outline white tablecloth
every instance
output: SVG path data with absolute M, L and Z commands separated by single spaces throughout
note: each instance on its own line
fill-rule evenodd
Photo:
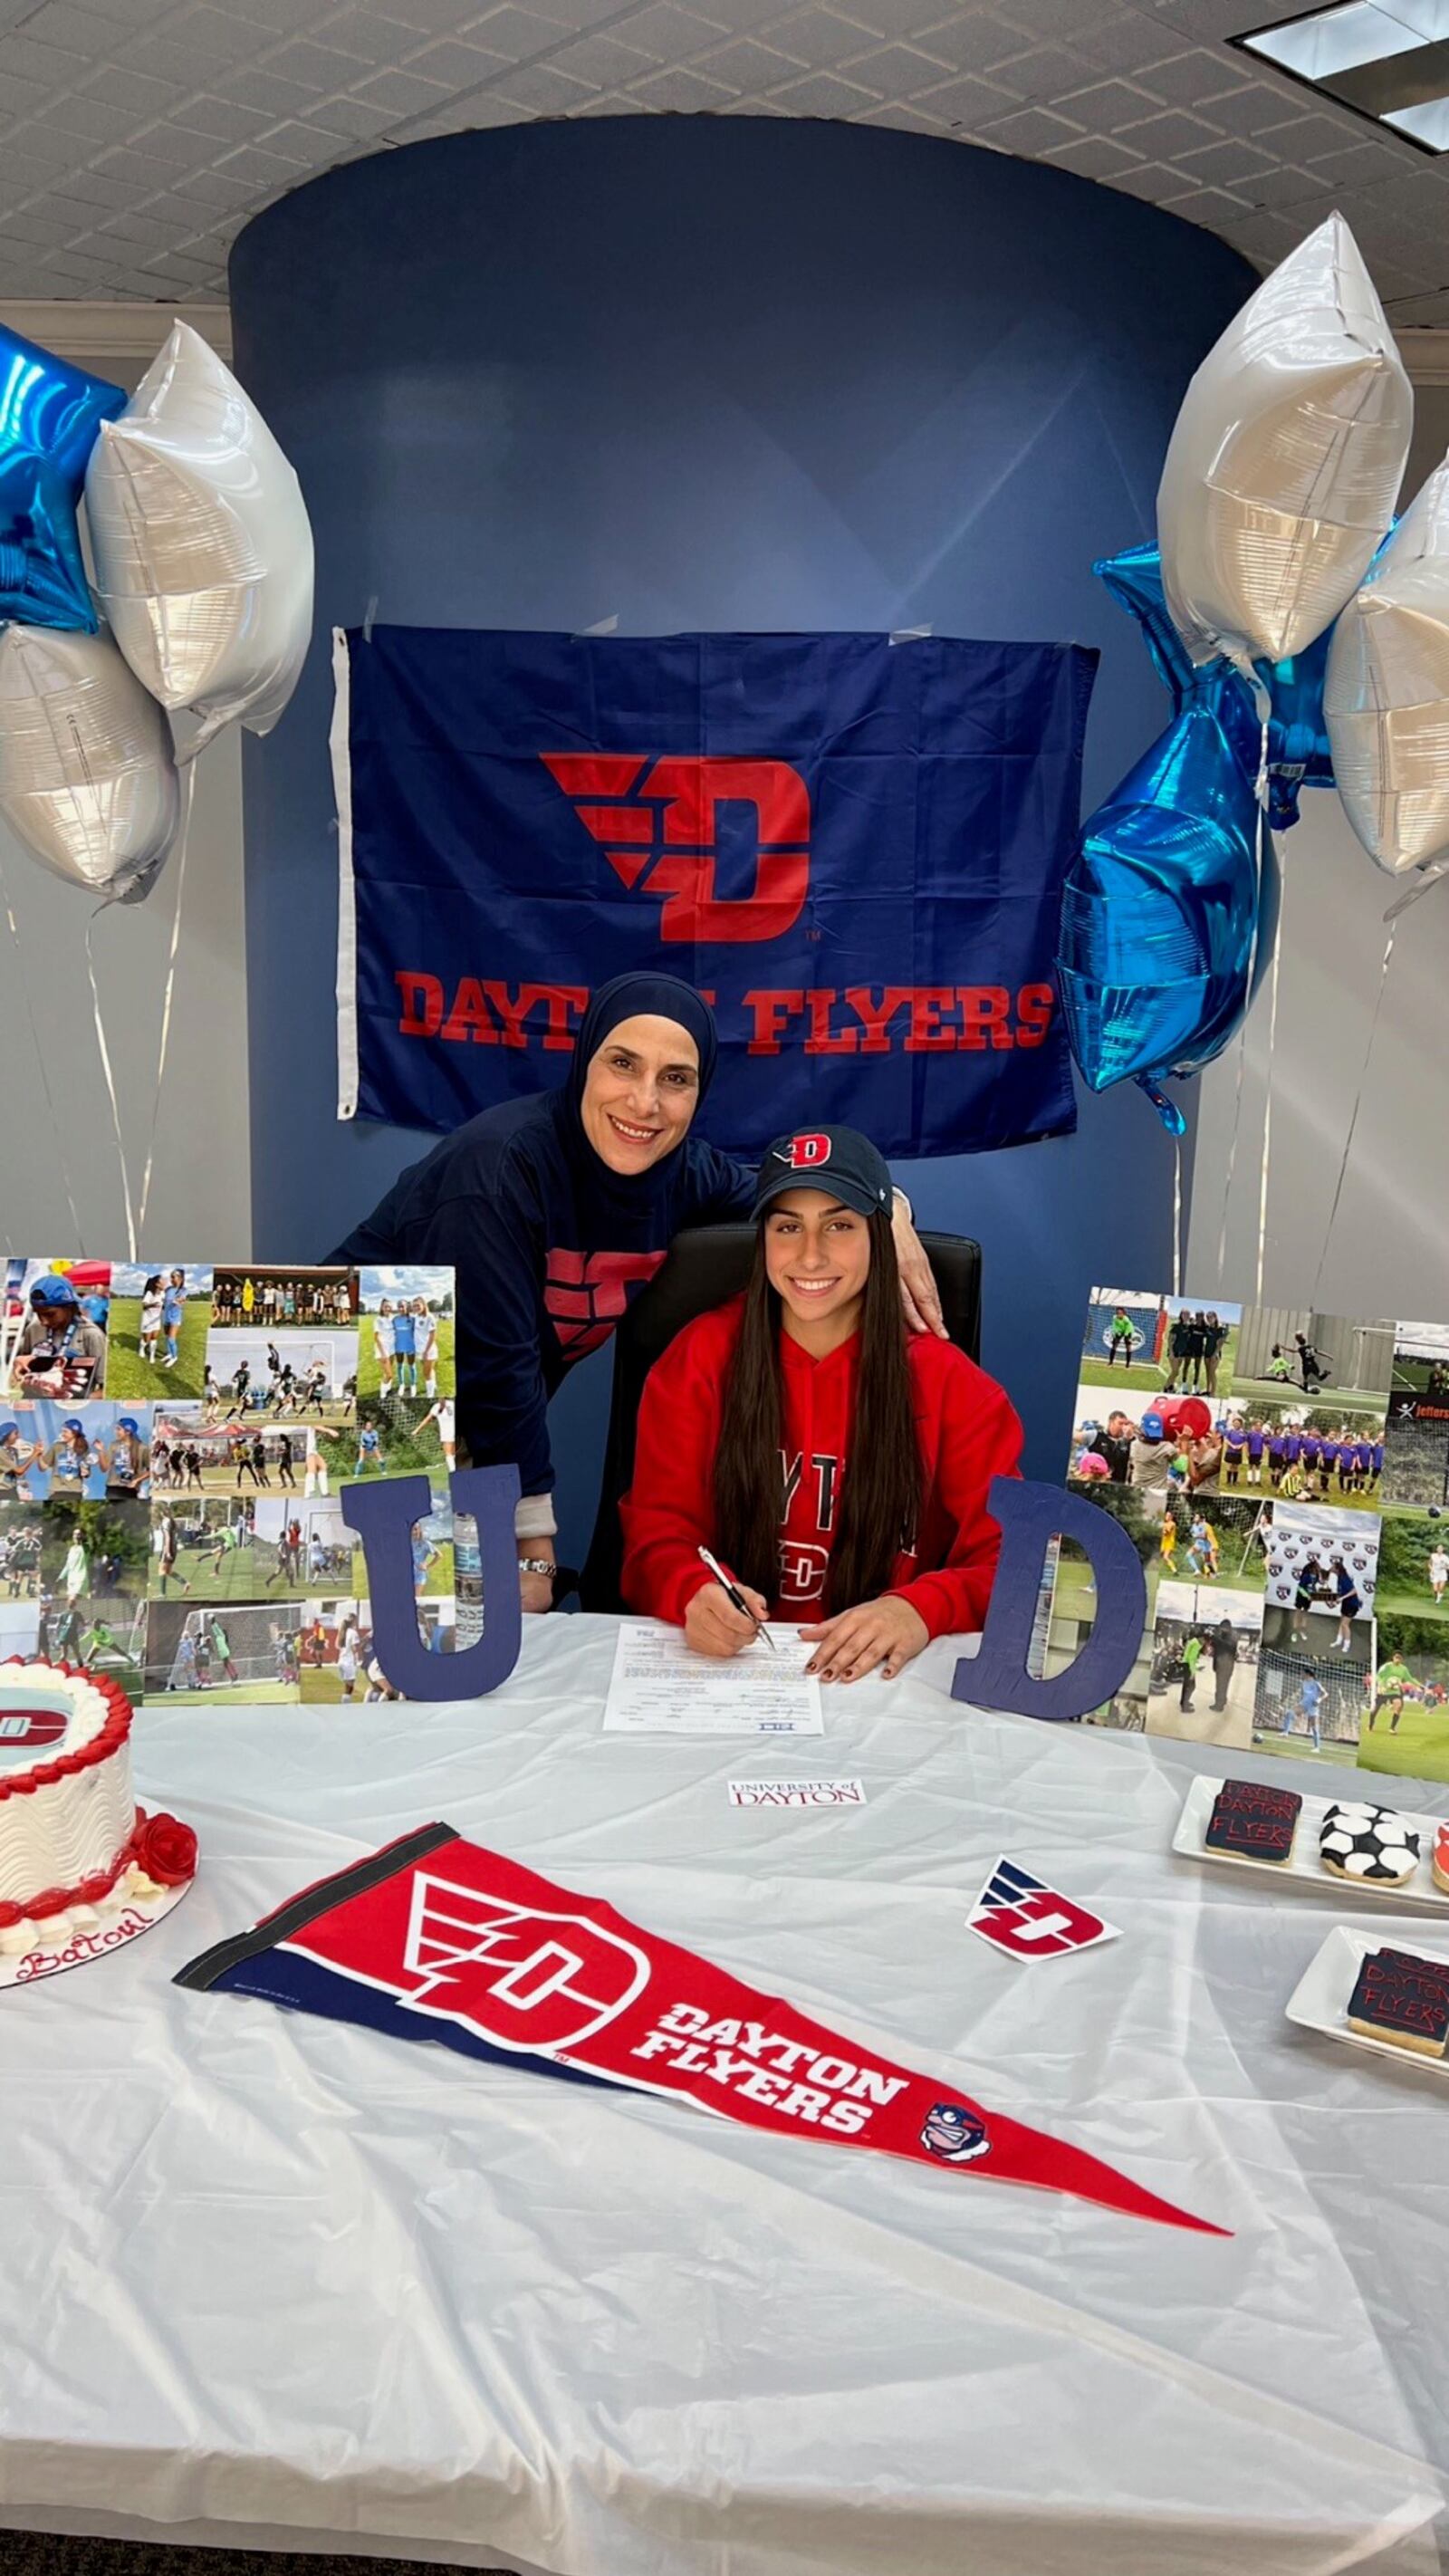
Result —
M 828 1692 L 824 1739 L 781 1746 L 604 1737 L 610 1622 L 530 1621 L 519 1672 L 490 1700 L 463 1706 L 146 1713 L 137 1721 L 138 1792 L 198 1826 L 202 1874 L 176 1913 L 130 1951 L 0 2000 L 0 2523 L 186 2540 L 356 2549 L 589 2576 L 943 2576 L 1000 2564 L 1029 2576 L 1297 2576 L 1361 2565 L 1426 2569 L 1449 2456 L 1444 2394 L 1449 2079 L 1314 2039 L 1283 2022 L 1281 2006 L 1335 1914 L 1334 1896 L 1189 1864 L 1167 1849 L 1187 1772 L 1177 1749 L 980 1714 L 945 1696 L 955 1650 L 937 1646 L 902 1681 Z M 604 2095 L 169 1981 L 185 1959 L 371 1846 L 432 1818 L 541 1868 L 982 2099 L 1070 2137 L 1235 2233 L 1229 2242 L 1178 2233 L 1047 2195 L 728 2125 L 655 2097 Z M 1101 1907 L 1125 1937 L 1072 1960 L 1015 1965 L 963 1928 L 971 1898 L 1001 1851 Z M 869 1804 L 805 1812 L 731 1809 L 726 1780 L 762 1770 L 861 1775 Z

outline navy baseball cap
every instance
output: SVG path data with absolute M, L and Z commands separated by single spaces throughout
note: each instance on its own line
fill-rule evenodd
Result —
M 765 1154 L 757 1178 L 753 1212 L 758 1216 L 779 1194 L 802 1187 L 816 1189 L 862 1214 L 889 1213 L 893 1203 L 893 1186 L 887 1163 L 867 1137 L 852 1128 L 838 1127 L 803 1129 L 776 1139 Z
M 128 1433 L 134 1437 L 139 1437 L 139 1424 L 135 1417 L 126 1416 L 119 1419 L 118 1429 Z

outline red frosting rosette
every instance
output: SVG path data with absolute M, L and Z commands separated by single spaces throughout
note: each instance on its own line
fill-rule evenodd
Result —
M 196 1871 L 198 1851 L 197 1836 L 192 1828 L 168 1813 L 147 1814 L 137 1807 L 135 1831 L 129 1853 L 130 1861 L 158 1886 L 177 1887 L 187 1884 Z

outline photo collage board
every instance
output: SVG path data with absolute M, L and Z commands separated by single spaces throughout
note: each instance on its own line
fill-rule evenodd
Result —
M 373 1657 L 365 1555 L 342 1516 L 340 1489 L 376 1477 L 428 1474 L 433 1508 L 411 1533 L 419 1630 L 433 1651 L 457 1651 L 481 1634 L 481 1574 L 474 1522 L 452 1518 L 447 1477 L 455 1462 L 455 1286 L 451 1269 L 125 1263 L 64 1258 L 9 1258 L 0 1313 L 0 1654 L 84 1665 L 113 1677 L 136 1703 L 203 1706 L 240 1702 L 339 1704 L 396 1697 Z
M 1121 1692 L 1089 1722 L 1233 1749 L 1309 1756 L 1379 1773 L 1449 1780 L 1449 1327 L 1105 1287 L 1093 1290 L 1083 1340 L 1066 1482 L 1126 1529 L 1148 1573 L 1149 1614 L 1138 1663 Z M 1046 1673 L 1064 1669 L 1090 1627 L 1095 1597 L 1083 1551 L 1060 1541 L 1044 1574 L 1040 1656 Z

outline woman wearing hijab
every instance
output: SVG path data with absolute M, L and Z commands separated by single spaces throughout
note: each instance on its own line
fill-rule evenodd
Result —
M 329 1257 L 337 1265 L 451 1265 L 457 1276 L 457 1399 L 460 1435 L 472 1464 L 517 1463 L 522 1491 L 516 1522 L 524 1608 L 547 1611 L 552 1601 L 555 1520 L 546 1406 L 570 1365 L 605 1342 L 634 1292 L 655 1274 L 680 1228 L 748 1214 L 755 1194 L 753 1171 L 688 1133 L 715 1070 L 717 1041 L 712 1012 L 692 988 L 669 976 L 630 973 L 597 990 L 583 1019 L 567 1080 L 556 1090 L 497 1105 L 474 1118 L 401 1176 L 371 1216 Z M 893 1220 L 908 1322 L 944 1335 L 935 1290 L 905 1202 L 897 1192 Z

